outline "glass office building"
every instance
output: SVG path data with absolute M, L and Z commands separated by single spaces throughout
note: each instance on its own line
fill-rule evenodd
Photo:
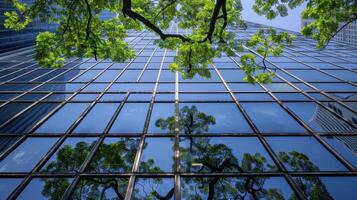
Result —
M 233 57 L 222 56 L 210 66 L 211 80 L 197 76 L 189 80 L 182 79 L 178 73 L 171 72 L 168 67 L 177 52 L 159 48 L 152 43 L 158 37 L 147 31 L 130 33 L 127 39 L 138 53 L 136 59 L 123 63 L 114 63 L 108 60 L 80 59 L 70 59 L 64 68 L 48 69 L 38 66 L 32 57 L 33 49 L 28 50 L 18 49 L 10 53 L 0 55 L 0 199 L 210 199 L 357 199 L 357 84 L 357 47 L 333 42 L 324 51 L 317 51 L 312 40 L 297 37 L 292 46 L 286 48 L 282 56 L 268 58 L 270 67 L 277 75 L 272 84 L 249 84 L 243 81 L 244 74 L 240 67 L 240 56 L 246 52 L 239 52 Z M 262 26 L 250 23 L 247 31 L 238 30 L 240 37 L 247 38 Z M 184 33 L 174 25 L 167 31 Z

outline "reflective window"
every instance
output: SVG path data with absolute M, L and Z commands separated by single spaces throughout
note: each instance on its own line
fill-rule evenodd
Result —
M 351 163 L 357 168 L 357 137 L 355 136 L 327 136 L 323 138 L 326 141 L 341 155 Z
M 109 132 L 112 133 L 142 133 L 149 105 L 148 103 L 126 103 L 121 110 Z M 135 126 L 132 125 L 135 124 Z
M 171 103 L 155 103 L 152 111 L 148 130 L 148 133 L 173 133 L 174 130 L 168 130 L 168 126 L 170 126 L 175 125 L 170 122 L 174 122 L 175 117 L 175 104 Z
M 106 127 L 119 105 L 118 103 L 97 103 L 85 117 L 76 128 L 73 133 L 102 133 L 105 129 Z
M 274 163 L 266 151 L 257 138 L 249 137 L 204 137 L 191 137 L 189 138 L 185 138 L 180 144 L 180 154 L 181 170 L 185 172 L 219 173 L 222 172 L 253 172 L 272 171 L 276 171 L 277 169 Z
M 357 177 L 350 177 L 346 176 L 342 177 L 310 177 L 307 176 L 303 177 L 295 177 L 294 179 L 296 183 L 304 193 L 308 199 L 333 199 L 340 200 L 351 199 L 355 199 L 357 192 Z
M 135 183 L 133 197 L 132 199 L 136 200 L 149 199 L 162 199 L 173 200 L 174 198 L 174 180 L 171 178 L 138 178 Z
M 257 84 L 254 85 L 249 83 L 231 83 L 227 85 L 230 87 L 231 91 L 239 92 L 246 91 L 263 91 L 263 88 L 262 88 Z
M 93 101 L 97 98 L 99 94 L 77 94 L 73 99 L 72 97 L 71 101 Z
M 98 139 L 90 137 L 84 138 L 80 138 L 74 137 L 76 138 L 67 138 L 64 142 L 51 157 L 42 168 L 42 171 L 53 172 L 75 172 L 79 169 L 86 158 L 89 154 L 92 148 L 97 140 Z
M 124 94 L 105 94 L 101 97 L 100 101 L 122 101 L 126 95 Z
M 61 199 L 61 198 L 65 191 L 72 181 L 74 179 L 68 178 L 35 178 L 30 181 L 30 182 L 26 187 L 20 194 L 16 199 L 22 200 L 33 199 L 39 200 L 56 199 Z
M 22 134 L 26 133 L 38 122 L 50 112 L 59 104 L 55 103 L 38 103 L 33 107 L 25 112 L 5 126 L 0 129 L 0 132 L 9 133 L 22 133 Z
M 106 138 L 102 144 L 101 143 L 98 151 L 97 151 L 88 168 L 87 167 L 87 171 L 98 173 L 110 173 L 123 172 L 127 172 L 131 171 L 134 160 L 136 155 L 139 142 L 139 138 Z
M 0 172 L 27 172 L 31 171 L 38 162 L 48 151 L 55 143 L 57 140 L 57 138 L 28 138 L 0 162 Z
M 19 112 L 23 109 L 32 104 L 30 103 L 10 103 L 0 108 L 0 114 L 1 112 L 0 119 L 0 124 L 1 124 L 12 118 L 15 114 Z
M 270 84 L 265 84 L 264 86 L 269 90 L 274 92 L 278 91 L 276 92 L 283 91 L 296 91 L 296 89 L 286 83 L 272 83 Z
M 146 138 L 144 148 L 141 156 L 140 169 L 141 172 L 170 172 L 174 171 L 174 161 L 173 140 L 170 138 Z M 159 155 L 161 156 L 156 156 Z
M 212 133 L 253 133 L 249 125 L 239 110 L 237 106 L 233 103 L 223 103 L 219 104 L 211 103 L 181 103 L 179 112 L 180 118 L 180 128 L 182 133 L 189 134 Z
M 356 131 L 355 129 L 345 122 L 335 116 L 330 112 L 318 104 L 311 102 L 298 102 L 294 103 L 284 103 L 290 109 L 297 115 L 315 131 L 322 132 L 352 132 Z
M 236 97 L 238 101 L 271 101 L 273 100 L 271 96 L 267 93 L 235 93 L 235 97 Z
M 21 183 L 22 179 L 14 178 L 0 178 L 0 199 L 6 199 L 14 190 L 17 186 Z
M 195 84 L 187 83 L 180 83 L 179 88 L 180 91 L 226 91 L 226 89 L 223 84 L 219 83 L 199 83 Z
M 347 169 L 331 154 L 319 143 L 315 139 L 311 137 L 271 137 L 267 139 L 270 144 L 280 160 L 289 171 L 343 171 Z
M 128 178 L 106 178 L 102 177 L 104 178 L 85 178 L 81 179 L 79 183 L 75 189 L 71 197 L 71 199 L 78 200 L 86 199 L 90 200 L 99 199 L 111 200 L 120 199 L 124 199 L 126 193 L 127 187 L 129 180 Z
M 306 132 L 306 130 L 293 118 L 281 107 L 276 103 L 242 103 L 243 108 L 244 108 L 259 130 L 264 133 L 297 133 Z
M 72 124 L 89 105 L 89 103 L 67 103 L 58 111 L 53 115 L 36 130 L 35 133 L 65 133 L 66 131 Z
M 180 101 L 231 101 L 233 100 L 229 93 L 180 93 L 179 96 Z
M 288 183 L 281 177 L 263 177 L 255 176 L 253 177 L 247 177 L 237 178 L 231 177 L 225 178 L 221 177 L 217 178 L 181 178 L 181 199 L 185 200 L 198 199 L 278 199 L 285 200 L 297 198 L 290 187 Z

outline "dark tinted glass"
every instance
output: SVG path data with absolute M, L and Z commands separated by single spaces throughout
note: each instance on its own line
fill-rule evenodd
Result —
M 326 141 L 341 155 L 351 163 L 357 168 L 357 136 L 328 136 L 324 137 L 325 142 Z

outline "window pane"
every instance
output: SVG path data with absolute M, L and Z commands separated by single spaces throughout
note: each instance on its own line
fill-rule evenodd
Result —
M 75 190 L 71 197 L 71 199 L 76 200 L 89 199 L 87 200 L 102 199 L 109 200 L 124 199 L 129 179 L 125 178 L 87 178 L 85 179 L 81 179 Z
M 166 121 L 174 121 L 175 117 L 175 104 L 171 103 L 155 103 L 151 115 L 148 131 L 148 133 L 174 133 L 170 130 L 165 129 Z
M 357 137 L 355 136 L 328 136 L 323 138 L 326 141 L 340 154 L 357 168 Z
M 181 197 L 183 200 L 200 199 L 210 199 L 208 195 L 212 195 L 212 199 L 282 199 L 293 199 L 294 194 L 292 190 L 286 181 L 281 177 L 259 177 L 255 176 L 253 177 L 232 178 L 234 177 L 224 178 L 221 177 L 217 179 L 213 178 L 182 178 L 181 185 Z
M 180 144 L 180 152 L 181 170 L 185 172 L 219 173 L 222 172 L 253 172 L 272 171 L 276 171 L 277 169 L 274 163 L 266 151 L 256 137 L 213 137 L 209 138 L 191 137 L 189 138 L 185 138 Z
M 64 178 L 35 178 L 31 180 L 31 181 L 26 187 L 20 194 L 17 198 L 19 200 L 35 199 L 38 200 L 57 199 L 61 199 L 61 198 L 65 191 L 72 181 L 72 179 Z
M 142 133 L 143 130 L 147 112 L 149 104 L 145 103 L 126 103 L 122 109 L 121 110 L 112 127 L 109 132 L 112 133 Z M 135 124 L 135 126 L 132 125 Z
M 134 160 L 136 155 L 139 142 L 138 138 L 106 138 L 100 146 L 87 170 L 88 171 L 98 173 L 110 173 L 123 172 L 127 172 L 131 171 Z
M 7 198 L 20 183 L 21 183 L 22 179 L 14 178 L 0 178 L 0 199 L 7 199 Z
M 24 134 L 26 133 L 38 122 L 50 112 L 59 104 L 56 103 L 39 103 L 33 107 L 22 114 L 10 123 L 8 124 L 4 127 L 0 129 L 0 132 L 9 133 L 17 133 Z
M 140 164 L 140 171 L 143 172 L 170 172 L 174 171 L 174 163 L 173 158 L 174 154 L 173 149 L 173 142 L 171 138 L 146 138 Z M 156 156 L 159 155 L 161 156 Z
M 37 163 L 48 151 L 55 143 L 57 140 L 57 138 L 28 138 L 0 162 L 0 172 L 28 172 L 33 169 L 33 168 Z
M 106 127 L 108 123 L 112 117 L 116 109 L 118 108 L 119 104 L 117 103 L 97 103 L 92 109 L 85 117 L 76 128 L 73 133 L 102 133 Z
M 299 125 L 287 112 L 276 103 L 242 103 L 242 105 L 259 130 L 263 133 L 297 133 L 306 132 L 304 128 Z
M 271 137 L 267 139 L 270 144 L 275 152 L 278 156 L 281 161 L 289 171 L 343 171 L 347 169 L 331 154 L 319 143 L 315 139 L 311 137 Z
M 1 112 L 0 119 L 0 124 L 1 124 L 12 118 L 15 114 L 19 112 L 23 109 L 30 105 L 32 103 L 10 103 L 6 105 L 5 106 L 0 108 L 0 114 Z
M 97 140 L 98 139 L 89 137 L 87 138 L 67 138 L 64 142 L 51 157 L 43 167 L 41 171 L 54 172 L 64 172 L 68 173 L 71 172 L 75 172 L 79 169 L 91 150 Z
M 357 177 L 351 177 L 346 176 L 342 177 L 295 177 L 294 179 L 297 184 L 304 193 L 309 199 L 333 199 L 340 200 L 355 199 L 357 192 Z
M 182 133 L 189 134 L 212 133 L 253 133 L 249 125 L 246 121 L 243 116 L 234 103 L 223 103 L 219 104 L 211 103 L 196 103 L 192 104 L 186 103 L 182 103 L 180 106 L 180 128 Z
M 174 180 L 170 178 L 138 178 L 135 183 L 133 195 L 133 200 L 152 199 L 160 199 L 157 197 L 161 197 L 163 200 L 164 198 L 162 197 L 167 197 L 164 199 L 171 200 L 175 199 L 174 198 Z
M 335 116 L 332 113 L 321 106 L 313 102 L 298 102 L 294 103 L 284 103 L 290 109 L 297 115 L 315 131 L 322 132 L 355 132 L 356 130 L 348 124 Z
M 36 130 L 35 133 L 65 133 L 66 131 L 72 124 L 89 105 L 89 103 L 67 103 L 59 110 L 53 115 Z

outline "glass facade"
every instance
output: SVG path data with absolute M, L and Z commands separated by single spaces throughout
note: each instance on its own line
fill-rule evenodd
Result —
M 130 33 L 127 39 L 137 52 L 137 58 L 123 63 L 114 63 L 107 60 L 81 59 L 70 59 L 64 68 L 48 69 L 38 66 L 32 57 L 33 51 L 16 50 L 19 54 L 0 56 L 0 199 L 125 199 L 344 199 L 354 199 L 357 195 L 357 75 L 357 47 L 332 42 L 329 47 L 321 51 L 315 50 L 313 41 L 299 36 L 281 57 L 268 57 L 269 66 L 278 74 L 272 84 L 249 84 L 243 81 L 244 74 L 240 67 L 240 56 L 246 52 L 239 52 L 233 57 L 224 56 L 217 58 L 210 68 L 212 78 L 208 79 L 197 76 L 187 81 L 169 70 L 169 64 L 177 52 L 159 48 L 152 43 L 159 37 L 147 31 Z M 249 23 L 249 30 L 239 32 L 240 37 L 247 38 L 262 26 Z M 172 25 L 168 31 L 185 32 Z

